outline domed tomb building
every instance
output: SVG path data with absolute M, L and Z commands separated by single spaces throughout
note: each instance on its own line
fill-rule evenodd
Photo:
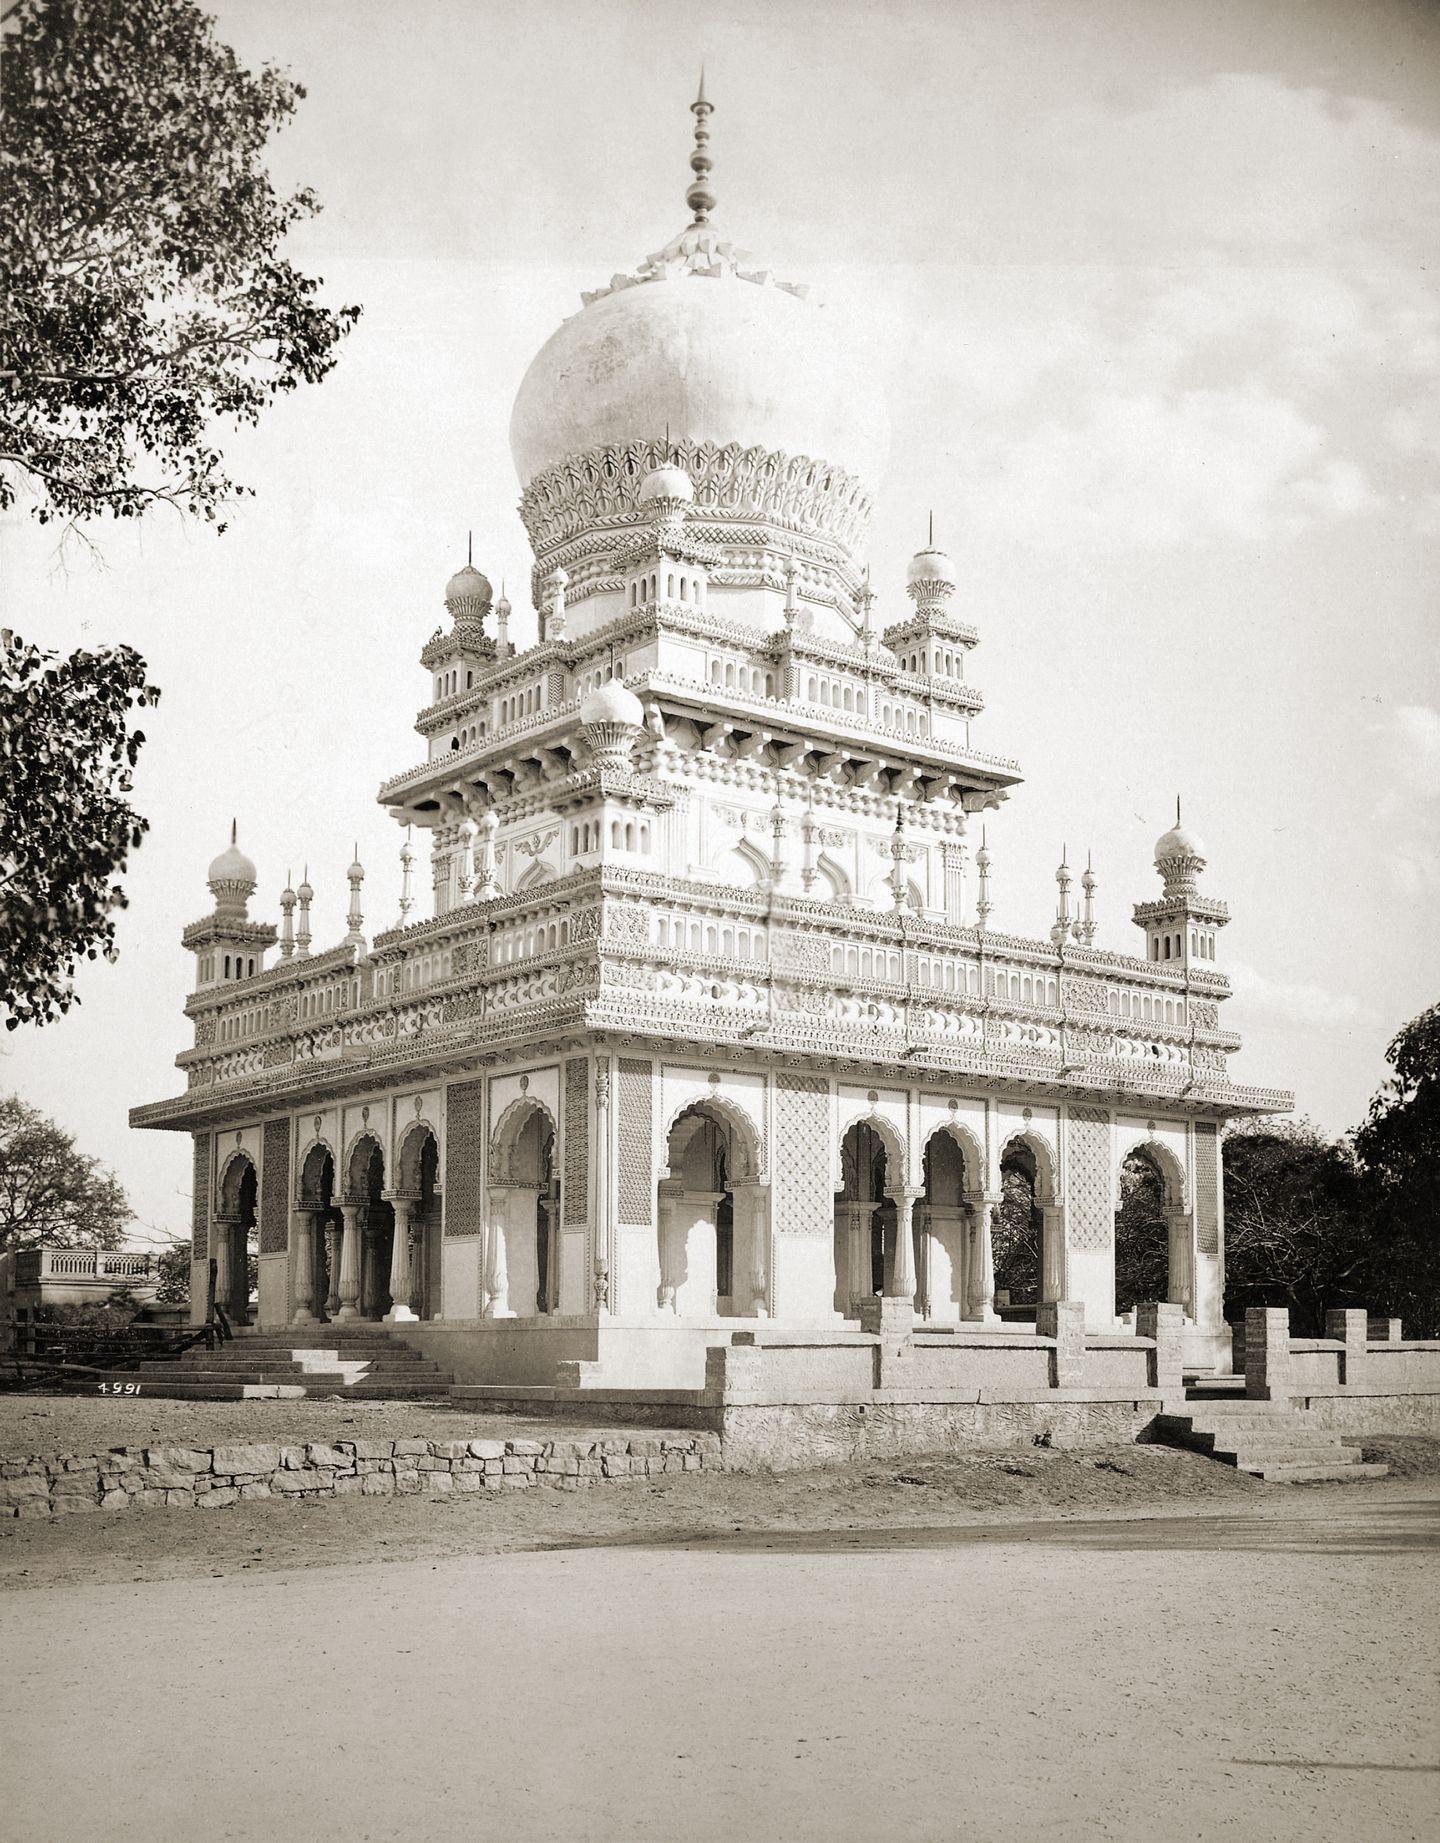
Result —
M 214 1255 L 235 1300 L 238 1169 L 255 1178 L 261 1327 L 383 1317 L 476 1383 L 701 1386 L 708 1351 L 739 1333 L 1005 1339 L 1039 1350 L 1066 1310 L 1092 1339 L 1137 1335 L 1136 1300 L 1116 1296 L 1116 1213 L 1137 1159 L 1151 1177 L 1159 1268 L 1194 1367 L 1226 1367 L 1219 1129 L 1226 1117 L 1285 1106 L 1288 1097 L 1232 1084 L 1216 943 L 1227 912 L 1197 888 L 1204 850 L 1179 824 L 1156 847 L 1164 896 L 1136 908 L 1143 954 L 1098 947 L 1094 874 L 1059 866 L 1056 918 L 1035 935 L 996 931 L 987 825 L 1022 779 L 1016 763 L 987 746 L 955 563 L 931 542 L 911 560 L 901 595 L 871 587 L 865 537 L 888 438 L 873 364 L 838 341 L 821 306 L 716 233 L 703 91 L 685 229 L 666 246 L 596 291 L 546 340 L 519 385 L 510 431 L 533 567 L 538 643 L 516 650 L 507 602 L 470 560 L 445 587 L 446 620 L 420 652 L 432 693 L 417 722 L 425 759 L 383 784 L 379 798 L 406 832 L 401 923 L 365 940 L 357 861 L 345 940 L 312 953 L 308 883 L 284 893 L 277 962 L 263 964 L 276 931 L 243 920 L 255 868 L 212 865 L 216 914 L 185 933 L 199 966 L 183 1097 L 135 1110 L 136 1123 L 194 1134 L 196 1301 Z M 410 838 L 428 841 L 432 902 L 412 917 Z

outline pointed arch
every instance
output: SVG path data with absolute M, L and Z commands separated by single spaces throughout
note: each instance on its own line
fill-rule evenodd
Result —
M 1127 1159 L 1137 1153 L 1144 1155 L 1154 1165 L 1160 1176 L 1165 1208 L 1186 1209 L 1188 1202 L 1188 1185 L 1185 1167 L 1172 1148 L 1157 1135 L 1143 1128 L 1121 1133 L 1118 1139 L 1113 1194 L 1119 1196 L 1119 1177 Z
M 764 887 L 771 875 L 771 861 L 747 838 L 742 837 L 736 840 L 732 847 L 721 855 L 715 866 L 718 882 L 739 888 Z
M 326 1202 L 324 1181 L 326 1161 L 330 1167 L 330 1183 L 333 1194 L 335 1163 L 333 1149 L 325 1138 L 317 1136 L 310 1141 L 298 1161 L 298 1172 L 296 1201 L 298 1207 L 319 1209 Z
M 488 1153 L 488 1172 L 490 1181 L 497 1183 L 524 1182 L 527 1175 L 519 1171 L 519 1157 L 524 1139 L 537 1119 L 542 1122 L 538 1135 L 542 1147 L 546 1138 L 553 1138 L 558 1146 L 558 1125 L 548 1106 L 536 1096 L 528 1093 L 516 1097 L 507 1105 L 492 1129 Z
M 554 879 L 556 873 L 550 865 L 541 860 L 536 860 L 519 880 L 515 886 L 516 893 L 531 889 Z
M 240 1205 L 240 1190 L 247 1173 L 256 1174 L 254 1159 L 247 1150 L 238 1147 L 232 1149 L 221 1165 L 217 1175 L 216 1194 L 216 1214 L 232 1216 L 238 1214 Z
M 984 1147 L 978 1135 L 971 1126 L 959 1120 L 951 1120 L 937 1125 L 926 1135 L 925 1146 L 927 1150 L 936 1138 L 943 1137 L 951 1141 L 958 1147 L 963 1160 L 966 1194 L 979 1193 L 988 1189 L 988 1167 Z
M 722 1096 L 705 1096 L 698 1099 L 689 1099 L 677 1105 L 668 1118 L 660 1142 L 662 1163 L 656 1181 L 664 1181 L 670 1174 L 668 1162 L 670 1137 L 679 1121 L 689 1113 L 710 1120 L 725 1132 L 732 1154 L 732 1169 L 730 1175 L 737 1181 L 754 1181 L 760 1178 L 762 1163 L 760 1135 L 754 1124 L 739 1106 Z
M 851 879 L 841 865 L 827 853 L 822 852 L 816 864 L 817 874 L 827 880 L 831 887 L 831 900 L 838 903 L 849 903 L 852 895 Z
M 843 1149 L 846 1136 L 853 1126 L 864 1125 L 875 1131 L 885 1149 L 887 1181 L 892 1187 L 908 1181 L 908 1152 L 904 1136 L 886 1116 L 872 1107 L 857 1105 L 847 1117 L 842 1117 L 835 1137 L 835 1154 L 834 1189 L 838 1195 L 845 1189 Z
M 427 1141 L 434 1142 L 438 1158 L 439 1138 L 432 1124 L 422 1116 L 417 1116 L 406 1125 L 401 1133 L 396 1162 L 396 1190 L 405 1196 L 419 1196 L 421 1183 L 420 1166 Z
M 1032 1130 L 1022 1129 L 1009 1134 L 1001 1144 L 999 1156 L 1001 1164 L 1010 1148 L 1019 1146 L 1028 1151 L 1035 1164 L 1036 1179 L 1035 1186 L 1037 1205 L 1050 1206 L 1059 1201 L 1054 1150 L 1042 1135 Z
M 352 1137 L 344 1163 L 343 1195 L 347 1202 L 367 1202 L 371 1195 L 369 1175 L 373 1159 L 377 1153 L 380 1157 L 383 1183 L 384 1155 L 380 1142 L 374 1131 L 366 1127 Z

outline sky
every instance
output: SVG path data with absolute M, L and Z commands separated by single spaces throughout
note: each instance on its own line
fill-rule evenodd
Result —
M 180 930 L 210 908 L 204 873 L 235 819 L 262 881 L 251 914 L 277 921 L 279 889 L 309 866 L 318 949 L 344 934 L 345 867 L 359 844 L 368 931 L 396 921 L 401 835 L 373 798 L 380 781 L 422 759 L 413 723 L 429 692 L 418 658 L 472 529 L 477 562 L 512 594 L 515 638 L 534 637 L 507 421 L 526 364 L 581 293 L 636 263 L 683 227 L 695 75 L 706 61 L 718 230 L 821 297 L 887 380 L 893 435 L 870 545 L 881 622 L 904 613 L 903 571 L 931 512 L 961 576 L 954 607 L 981 631 L 970 674 L 988 699 L 974 745 L 1021 761 L 1027 780 L 989 825 L 995 928 L 1045 936 L 1060 852 L 1094 854 L 1102 947 L 1138 951 L 1130 907 L 1159 893 L 1151 855 L 1179 794 L 1210 855 L 1203 888 L 1231 905 L 1219 959 L 1235 990 L 1224 1017 L 1245 1039 L 1235 1078 L 1295 1090 L 1298 1110 L 1337 1133 L 1362 1119 L 1395 1030 L 1434 1000 L 1440 869 L 1440 669 L 1435 603 L 1440 526 L 1440 307 L 1433 274 L 1440 209 L 1440 8 L 1391 0 L 908 0 L 689 4 L 687 0 L 226 0 L 218 30 L 247 63 L 284 66 L 309 92 L 270 159 L 278 184 L 312 186 L 325 208 L 289 244 L 331 303 L 365 308 L 333 374 L 222 441 L 234 474 L 252 488 L 223 535 L 164 510 L 64 546 L 18 508 L 0 520 L 0 581 L 7 625 L 56 648 L 125 640 L 142 651 L 164 698 L 148 719 L 134 797 L 152 829 L 129 869 L 118 964 L 85 966 L 70 1015 L 0 1042 L 0 1085 L 50 1113 L 122 1177 L 137 1211 L 136 1242 L 189 1232 L 189 1138 L 129 1130 L 127 1108 L 177 1092 L 193 966 Z

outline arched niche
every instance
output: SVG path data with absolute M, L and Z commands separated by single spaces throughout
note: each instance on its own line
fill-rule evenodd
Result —
M 1191 1225 L 1186 1206 L 1186 1179 L 1183 1165 L 1172 1149 L 1154 1135 L 1131 1137 L 1121 1152 L 1115 1188 L 1115 1308 L 1117 1316 L 1127 1317 L 1140 1302 L 1159 1299 L 1181 1304 L 1187 1315 L 1193 1315 Z
M 765 1311 L 768 1209 L 759 1187 L 761 1149 L 756 1129 L 741 1109 L 720 1096 L 688 1101 L 671 1115 L 664 1138 L 664 1162 L 657 1181 L 658 1308 L 682 1317 L 751 1316 Z
M 488 1152 L 488 1211 L 486 1286 L 486 1315 L 496 1317 L 530 1316 L 555 1311 L 559 1294 L 559 1186 L 556 1158 L 557 1124 L 547 1105 L 527 1092 L 513 1100 L 494 1125 Z

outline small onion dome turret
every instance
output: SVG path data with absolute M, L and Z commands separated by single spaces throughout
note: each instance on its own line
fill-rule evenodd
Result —
M 450 578 L 445 591 L 445 606 L 454 617 L 483 614 L 491 605 L 492 585 L 482 572 L 467 563 Z
M 683 467 L 672 463 L 655 468 L 644 477 L 638 492 L 638 502 L 642 507 L 657 501 L 692 503 L 696 492 L 690 476 Z
M 298 901 L 303 905 L 309 905 L 314 899 L 314 890 L 308 879 L 308 875 L 303 878 L 297 890 Z
M 590 691 L 582 701 L 579 712 L 580 721 L 598 767 L 618 768 L 628 766 L 636 740 L 643 731 L 644 709 L 639 698 L 618 679 L 611 679 Z
M 1178 823 L 1160 836 L 1155 848 L 1155 862 L 1162 866 L 1167 860 L 1196 859 L 1203 867 L 1208 855 L 1205 845 L 1193 831 Z
M 247 894 L 253 892 L 257 886 L 257 872 L 253 861 L 239 849 L 233 839 L 231 845 L 211 862 L 206 879 L 212 889 L 218 884 L 246 886 Z
M 937 585 L 947 592 L 957 587 L 958 577 L 955 565 L 947 553 L 932 546 L 921 550 L 912 557 L 907 567 L 906 578 L 908 588 L 912 590 L 922 585 Z

